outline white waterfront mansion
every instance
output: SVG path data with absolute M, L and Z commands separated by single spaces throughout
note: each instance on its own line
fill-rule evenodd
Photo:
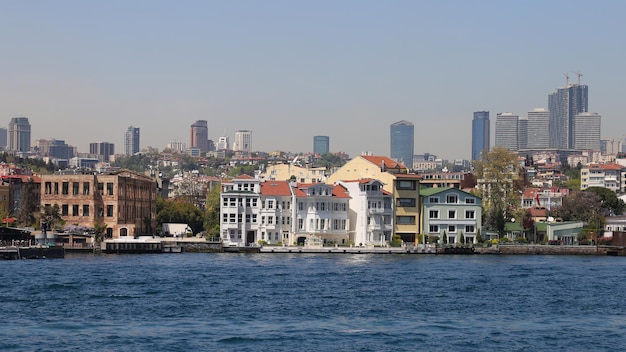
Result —
M 250 246 L 261 244 L 304 245 L 313 246 L 331 243 L 346 244 L 350 242 L 349 234 L 349 204 L 350 196 L 343 186 L 320 183 L 302 184 L 286 181 L 263 181 L 244 175 L 222 183 L 222 191 L 220 195 L 220 227 L 221 237 L 225 245 Z

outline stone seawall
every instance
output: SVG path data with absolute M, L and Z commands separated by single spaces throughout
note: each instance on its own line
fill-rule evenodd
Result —
M 542 245 L 495 245 L 497 246 L 485 247 L 477 247 L 475 250 L 477 254 L 496 254 L 519 255 L 528 255 L 532 254 L 543 255 L 605 255 L 609 254 L 614 255 L 622 255 L 623 250 L 614 249 L 606 247 L 584 246 L 564 246 Z
M 221 242 L 196 243 L 190 242 L 192 243 L 186 242 L 179 242 L 179 244 L 182 248 L 182 252 L 190 252 L 213 253 L 219 253 L 224 252 Z

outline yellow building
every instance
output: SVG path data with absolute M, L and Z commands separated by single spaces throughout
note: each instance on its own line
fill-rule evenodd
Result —
M 338 170 L 328 177 L 326 183 L 333 184 L 341 180 L 375 179 L 382 181 L 384 190 L 393 195 L 394 205 L 393 233 L 400 236 L 405 243 L 418 244 L 421 218 L 419 190 L 420 176 L 416 174 L 410 174 L 408 168 L 388 157 L 362 155 L 352 159 Z
M 326 173 L 327 171 L 325 167 L 308 168 L 299 166 L 292 163 L 288 163 L 286 164 L 281 164 L 267 165 L 265 172 L 260 175 L 263 179 L 270 181 L 286 181 L 295 176 L 296 183 L 318 183 L 326 181 Z

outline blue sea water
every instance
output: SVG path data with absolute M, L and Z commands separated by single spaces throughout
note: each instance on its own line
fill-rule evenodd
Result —
M 626 292 L 626 258 L 574 256 L 496 256 L 295 254 L 223 254 L 185 253 L 146 255 L 111 255 L 69 254 L 65 259 L 0 261 L 0 351 L 393 351 L 622 351 L 626 342 L 626 315 L 624 311 Z

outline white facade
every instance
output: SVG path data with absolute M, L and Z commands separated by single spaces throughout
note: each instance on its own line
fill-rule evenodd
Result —
M 239 130 L 235 132 L 235 139 L 233 145 L 233 150 L 241 152 L 251 152 L 251 141 L 252 131 L 246 130 Z
M 601 116 L 597 113 L 583 112 L 585 113 L 580 113 L 575 116 L 575 136 L 574 149 L 581 150 L 585 150 L 600 151 L 600 144 Z
M 495 133 L 495 147 L 502 147 L 516 152 L 519 148 L 519 116 L 509 112 L 498 113 L 496 118 Z
M 536 108 L 532 111 L 528 112 L 528 129 L 526 147 L 528 149 L 548 149 L 550 146 L 550 137 L 549 133 L 550 121 L 550 112 L 544 108 Z
M 230 147 L 229 137 L 225 136 L 220 136 L 222 137 L 219 137 L 217 145 L 217 150 L 228 150 Z
M 339 181 L 338 183 L 347 189 L 351 198 L 349 203 L 350 211 L 350 233 L 353 234 L 353 243 L 357 245 L 361 244 L 366 246 L 375 245 L 385 246 L 392 239 L 393 223 L 392 225 L 393 213 L 393 199 L 392 195 L 383 191 L 383 182 L 371 179 L 363 179 L 365 180 L 345 181 Z
M 349 236 L 349 202 L 350 198 L 345 190 L 342 186 L 333 186 L 321 183 L 314 184 L 301 184 L 297 185 L 296 195 L 295 238 L 295 243 L 309 245 L 313 243 L 321 245 L 324 243 L 333 242 L 339 244 L 347 244 L 351 242 Z
M 257 243 L 257 233 L 259 229 L 260 220 L 259 216 L 261 204 L 261 186 L 259 181 L 249 176 L 236 178 L 229 182 L 222 182 L 222 191 L 220 195 L 220 224 L 221 238 L 225 245 L 233 244 L 239 246 L 253 245 Z

